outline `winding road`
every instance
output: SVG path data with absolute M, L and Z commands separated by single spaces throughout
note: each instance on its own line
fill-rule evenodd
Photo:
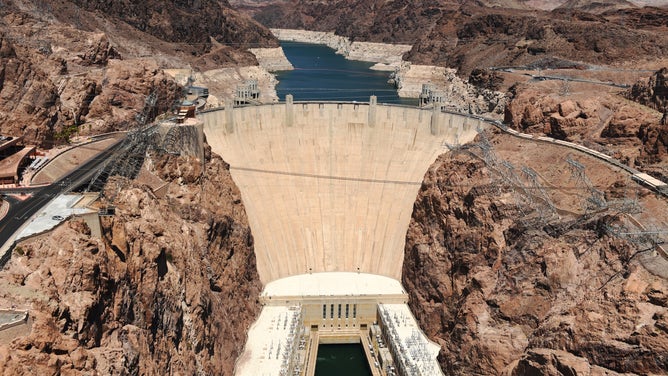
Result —
M 110 156 L 122 145 L 125 137 L 121 137 L 118 141 L 102 152 L 87 161 L 71 172 L 52 184 L 47 186 L 36 188 L 19 188 L 8 191 L 11 193 L 21 193 L 30 194 L 29 198 L 22 200 L 9 196 L 5 199 L 11 204 L 6 216 L 0 220 L 0 246 L 6 251 L 0 258 L 0 268 L 9 260 L 11 252 L 13 239 L 18 231 L 23 225 L 28 220 L 56 196 L 62 193 L 73 189 L 82 184 L 93 176 Z

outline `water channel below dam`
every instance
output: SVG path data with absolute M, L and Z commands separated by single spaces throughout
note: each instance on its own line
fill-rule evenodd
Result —
M 394 86 L 388 82 L 390 72 L 384 71 L 377 71 L 369 69 L 373 64 L 368 62 L 349 60 L 338 54 L 332 49 L 323 45 L 304 43 L 281 41 L 281 45 L 287 58 L 294 66 L 295 70 L 277 72 L 276 76 L 279 82 L 276 88 L 280 101 L 285 101 L 285 94 L 292 94 L 295 101 L 353 101 L 368 102 L 371 95 L 377 96 L 379 103 L 417 105 L 417 99 L 399 97 Z
M 372 376 L 363 350 L 360 344 L 330 344 L 328 345 L 320 345 L 319 347 L 315 372 L 315 376 Z

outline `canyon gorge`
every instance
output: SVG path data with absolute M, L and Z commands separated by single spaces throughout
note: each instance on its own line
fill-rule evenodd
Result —
M 0 1 L 0 134 L 20 136 L 46 149 L 67 144 L 71 138 L 132 129 L 148 94 L 159 94 L 150 118 L 170 113 L 189 82 L 210 88 L 209 108 L 221 106 L 234 95 L 236 85 L 249 78 L 260 80 L 262 103 L 277 102 L 274 71 L 292 68 L 280 49 L 279 39 L 328 44 L 349 59 L 369 61 L 391 74 L 400 95 L 416 97 L 427 80 L 447 90 L 450 111 L 489 116 L 522 133 L 577 143 L 612 157 L 631 167 L 668 182 L 668 4 L 660 1 L 465 1 L 359 0 L 309 1 L 210 0 L 198 1 Z M 668 226 L 666 199 L 634 182 L 622 169 L 556 145 L 521 139 L 491 128 L 469 145 L 456 145 L 436 159 L 420 184 L 406 235 L 401 277 L 412 311 L 426 335 L 441 347 L 437 362 L 447 375 L 661 375 L 668 371 L 668 262 L 652 247 L 625 236 L 612 229 L 629 226 L 629 216 L 660 232 Z M 103 236 L 97 239 L 85 223 L 73 217 L 52 231 L 18 243 L 1 272 L 0 307 L 27 310 L 29 323 L 20 335 L 0 339 L 0 373 L 60 375 L 232 375 L 246 341 L 247 331 L 263 309 L 259 297 L 262 290 L 251 229 L 242 196 L 234 181 L 228 164 L 206 144 L 203 158 L 149 151 L 143 169 L 166 186 L 162 196 L 140 181 L 112 177 L 102 200 L 115 206 L 115 214 L 101 219 Z M 524 166 L 535 172 L 554 208 L 548 211 L 542 201 L 508 180 L 511 165 L 526 184 L 531 183 L 520 171 Z M 585 165 L 587 177 L 608 203 L 605 208 L 586 209 L 589 192 L 570 175 L 569 159 Z M 635 212 L 619 204 L 633 202 Z

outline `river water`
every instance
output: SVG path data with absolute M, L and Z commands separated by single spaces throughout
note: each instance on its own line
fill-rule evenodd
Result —
M 294 66 L 295 70 L 276 72 L 279 83 L 276 88 L 280 101 L 285 101 L 285 94 L 292 94 L 295 101 L 321 100 L 326 101 L 353 101 L 368 102 L 371 95 L 376 95 L 379 103 L 404 104 L 416 105 L 418 100 L 401 98 L 397 95 L 396 90 L 388 81 L 390 72 L 369 70 L 373 63 L 349 60 L 335 53 L 333 49 L 323 45 L 282 41 L 281 45 L 287 58 Z
M 372 376 L 364 351 L 361 344 L 336 344 L 334 345 L 320 345 L 318 351 L 316 367 L 315 372 L 315 376 Z

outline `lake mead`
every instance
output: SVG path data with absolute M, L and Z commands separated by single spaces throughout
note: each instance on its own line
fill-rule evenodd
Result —
M 281 41 L 281 45 L 287 58 L 294 65 L 294 70 L 277 72 L 276 76 L 279 82 L 276 88 L 280 101 L 285 101 L 285 94 L 292 94 L 295 101 L 353 101 L 368 102 L 371 95 L 377 96 L 379 103 L 387 103 L 417 105 L 417 99 L 399 97 L 394 86 L 388 82 L 390 72 L 384 71 L 377 71 L 369 69 L 374 63 L 360 61 L 348 60 L 341 55 L 336 54 L 334 50 L 324 45 L 304 43 Z

